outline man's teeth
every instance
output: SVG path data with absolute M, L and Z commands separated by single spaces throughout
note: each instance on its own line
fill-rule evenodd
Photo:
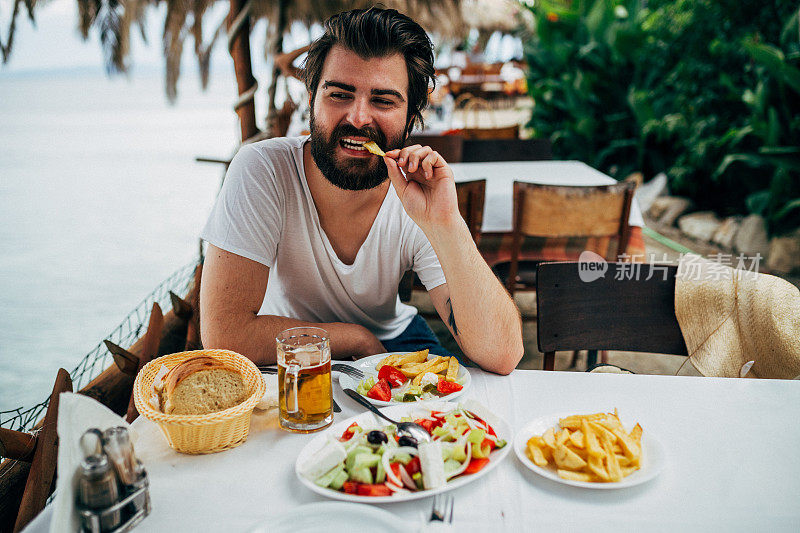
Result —
M 356 141 L 348 139 L 342 139 L 342 145 L 349 149 L 358 151 L 362 151 L 367 150 L 363 146 L 364 141 Z

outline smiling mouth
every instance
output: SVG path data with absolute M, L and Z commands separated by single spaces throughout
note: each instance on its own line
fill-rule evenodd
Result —
M 363 151 L 368 153 L 366 149 L 363 145 L 368 140 L 356 140 L 348 138 L 340 139 L 340 145 L 348 149 L 356 151 Z

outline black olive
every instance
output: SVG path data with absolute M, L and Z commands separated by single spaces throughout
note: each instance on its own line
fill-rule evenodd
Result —
M 398 443 L 399 446 L 408 446 L 416 448 L 418 447 L 418 442 L 414 437 L 404 435 L 399 438 Z
M 388 442 L 388 438 L 384 432 L 377 430 L 372 430 L 367 435 L 367 440 L 370 444 L 379 445 L 383 443 Z

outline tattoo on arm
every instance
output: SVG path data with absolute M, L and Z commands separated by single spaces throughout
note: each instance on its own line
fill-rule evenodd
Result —
M 456 323 L 452 306 L 451 300 L 449 297 L 446 303 L 449 309 L 448 323 L 451 329 L 454 336 L 458 336 L 458 329 Z

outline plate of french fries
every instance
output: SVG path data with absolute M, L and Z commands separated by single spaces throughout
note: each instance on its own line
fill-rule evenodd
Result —
M 617 489 L 637 485 L 650 480 L 659 474 L 664 464 L 664 451 L 659 442 L 638 423 L 623 423 L 615 408 L 614 412 L 598 413 L 549 415 L 529 422 L 516 434 L 514 447 L 515 452 L 521 462 L 533 472 L 563 484 L 594 489 Z
M 452 400 L 462 395 L 471 384 L 471 376 L 467 369 L 460 364 L 456 358 L 431 354 L 427 349 L 415 352 L 403 352 L 379 354 L 363 358 L 348 364 L 364 372 L 366 378 L 359 380 L 345 374 L 340 374 L 339 381 L 340 387 L 354 389 L 376 406 L 385 406 L 427 400 Z M 387 381 L 379 379 L 388 375 L 395 378 L 389 378 L 391 399 L 378 399 L 378 395 L 368 393 L 380 381 Z

